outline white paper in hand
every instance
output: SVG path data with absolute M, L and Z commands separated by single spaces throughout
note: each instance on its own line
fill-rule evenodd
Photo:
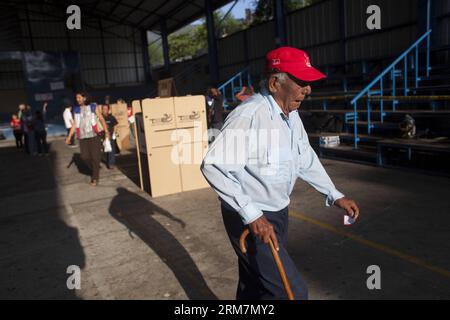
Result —
M 357 220 L 347 215 L 344 215 L 344 225 L 346 226 L 351 225 Z
M 110 141 L 107 137 L 104 141 L 104 151 L 105 153 L 110 152 L 112 152 L 112 146 Z

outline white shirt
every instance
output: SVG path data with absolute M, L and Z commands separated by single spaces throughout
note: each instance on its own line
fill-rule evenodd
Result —
M 265 93 L 254 95 L 230 113 L 220 133 L 211 145 L 203 161 L 201 169 L 206 179 L 217 193 L 223 204 L 237 211 L 246 225 L 261 217 L 263 211 L 278 211 L 288 206 L 290 201 L 289 197 L 293 189 L 297 178 L 301 178 L 327 197 L 325 203 L 328 207 L 333 204 L 335 200 L 344 197 L 335 187 L 310 144 L 308 137 L 297 110 L 290 112 L 289 117 L 285 116 L 276 102 L 270 94 Z
M 69 108 L 65 108 L 64 112 L 63 113 L 63 117 L 65 125 L 66 128 L 69 129 L 73 126 L 72 125 L 73 118 L 71 110 Z

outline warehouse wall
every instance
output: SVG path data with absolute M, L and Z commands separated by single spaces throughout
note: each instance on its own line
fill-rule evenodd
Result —
M 27 10 L 15 10 L 11 8 L 0 10 L 0 51 L 5 52 L 34 51 L 57 52 L 78 51 L 79 55 L 82 79 L 86 89 L 94 93 L 98 90 L 111 87 L 135 85 L 141 87 L 145 81 L 141 33 L 137 30 L 127 26 L 117 25 L 102 19 L 95 19 L 82 15 L 81 30 L 67 30 L 66 25 L 66 19 L 65 10 L 51 6 L 29 4 Z M 21 60 L 1 59 L 0 55 L 0 91 L 20 90 L 24 90 L 24 74 Z
M 137 30 L 127 26 L 114 24 L 105 20 L 83 16 L 81 22 L 81 30 L 68 30 L 65 25 L 67 16 L 60 17 L 61 10 L 56 10 L 52 7 L 44 8 L 40 5 L 29 5 L 29 12 L 20 11 L 19 16 L 24 42 L 23 46 L 25 51 L 79 51 L 83 78 L 86 84 L 94 87 L 99 86 L 113 85 L 144 81 L 143 56 L 142 57 L 141 34 Z M 40 14 L 44 9 L 47 14 Z
M 66 20 L 68 16 L 65 12 L 65 7 L 55 3 L 22 5 L 14 9 L 10 5 L 0 4 L 0 94 L 3 104 L 0 108 L 0 116 L 15 110 L 19 103 L 30 103 L 33 107 L 42 103 L 36 100 L 35 91 L 41 89 L 32 90 L 27 80 L 24 56 L 28 54 L 43 52 L 47 54 L 77 52 L 79 57 L 71 62 L 80 61 L 76 73 L 67 74 L 65 78 L 65 88 L 61 90 L 51 91 L 43 89 L 45 93 L 52 93 L 54 98 L 50 102 L 49 110 L 58 114 L 62 98 L 72 96 L 73 90 L 84 88 L 99 102 L 104 101 L 105 96 L 110 95 L 112 102 L 121 97 L 127 101 L 150 94 L 150 85 L 145 82 L 144 62 L 141 31 L 131 27 L 112 23 L 104 19 L 90 17 L 82 14 L 81 23 L 81 30 L 69 30 L 66 26 Z
M 438 37 L 435 38 L 436 46 L 447 50 L 443 50 L 438 53 L 438 58 L 444 63 L 449 63 L 450 59 L 450 49 L 449 51 L 450 43 L 450 1 L 446 0 L 438 0 L 435 5 L 435 10 L 436 23 L 435 28 L 438 32 L 437 31 Z

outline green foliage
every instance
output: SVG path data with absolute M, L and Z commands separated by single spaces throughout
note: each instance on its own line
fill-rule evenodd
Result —
M 273 0 L 256 0 L 252 3 L 255 6 L 253 23 L 255 24 L 272 19 L 273 17 Z M 284 9 L 286 14 L 290 12 L 310 5 L 321 0 L 284 0 Z
M 202 19 L 200 24 L 194 25 L 190 25 L 180 30 L 169 35 L 168 39 L 169 45 L 169 57 L 172 62 L 188 58 L 194 57 L 207 52 L 207 33 L 206 20 Z M 221 38 L 241 30 L 247 27 L 243 21 L 235 19 L 230 13 L 224 19 L 224 12 L 216 10 L 213 14 L 216 32 L 216 38 Z M 253 24 L 269 20 L 273 18 L 273 0 L 254 0 L 254 11 Z M 149 46 L 149 51 L 153 67 L 163 64 L 163 55 L 161 45 L 161 40 Z M 285 12 L 286 13 L 308 6 L 321 0 L 284 0 Z
M 171 61 L 195 56 L 207 52 L 207 33 L 206 20 L 203 18 L 201 24 L 192 26 L 192 25 L 185 29 L 168 36 L 169 47 L 169 56 Z M 224 13 L 220 11 L 217 11 L 213 13 L 216 31 L 216 37 L 220 38 L 243 29 L 244 27 L 243 23 L 235 18 L 230 14 L 224 19 Z
M 148 50 L 149 48 L 150 66 L 155 67 L 163 65 L 164 63 L 162 48 L 161 41 L 154 41 L 153 43 L 149 44 Z
M 200 47 L 199 43 L 203 42 L 203 39 L 198 39 L 196 35 L 197 35 L 197 30 L 192 30 L 192 31 L 175 34 L 171 34 L 168 39 L 169 45 L 169 56 L 171 61 L 175 61 L 175 60 L 191 56 L 195 56 Z

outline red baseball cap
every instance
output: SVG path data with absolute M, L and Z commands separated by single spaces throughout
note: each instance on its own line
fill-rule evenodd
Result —
M 267 53 L 266 58 L 266 72 L 284 72 L 288 73 L 296 78 L 307 82 L 316 81 L 327 77 L 311 65 L 309 56 L 305 51 L 291 47 L 281 47 Z

